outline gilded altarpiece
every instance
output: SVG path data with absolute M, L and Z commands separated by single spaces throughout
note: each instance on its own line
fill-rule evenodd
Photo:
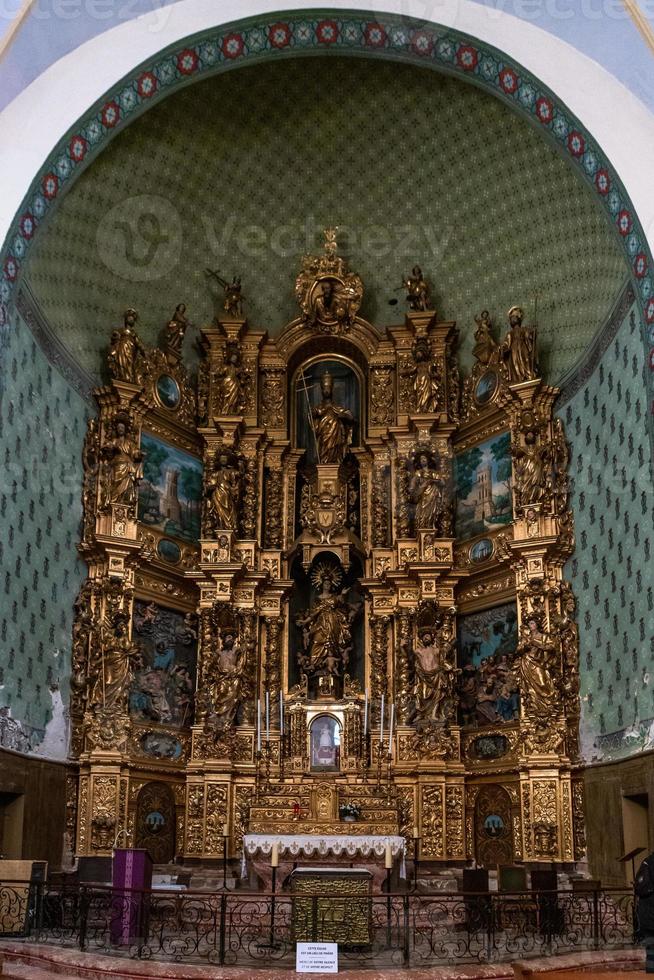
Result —
M 70 807 L 78 854 L 106 854 L 123 833 L 133 840 L 141 822 L 154 834 L 157 821 L 142 810 L 149 783 L 170 791 L 175 811 L 175 854 L 191 862 L 221 856 L 226 825 L 231 856 L 239 853 L 244 832 L 403 834 L 425 860 L 455 863 L 500 853 L 503 860 L 570 862 L 583 856 L 583 804 L 575 770 L 578 726 L 577 639 L 572 592 L 561 571 L 573 548 L 565 435 L 553 412 L 557 393 L 538 374 L 536 331 L 514 307 L 501 340 L 485 311 L 475 323 L 474 368 L 462 379 L 458 364 L 456 323 L 439 319 L 419 269 L 406 280 L 409 307 L 404 323 L 381 332 L 358 315 L 364 285 L 340 255 L 331 231 L 321 254 L 304 258 L 295 288 L 301 314 L 274 337 L 252 327 L 243 314 L 240 281 L 224 282 L 225 300 L 213 323 L 200 331 L 201 360 L 196 380 L 189 377 L 181 356 L 187 321 L 182 303 L 167 326 L 161 348 L 146 349 L 139 339 L 135 310 L 110 337 L 107 386 L 97 390 L 98 418 L 90 421 L 84 456 L 84 526 L 80 549 L 90 571 L 77 602 L 71 708 L 80 781 Z

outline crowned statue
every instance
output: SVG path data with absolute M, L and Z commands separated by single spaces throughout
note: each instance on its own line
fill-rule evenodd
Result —
M 322 398 L 321 403 L 312 409 L 312 419 L 316 442 L 319 463 L 340 463 L 343 459 L 350 444 L 354 422 L 354 418 L 351 412 L 333 401 L 333 378 L 327 370 L 322 376 L 320 383 Z
M 307 676 L 341 676 L 346 672 L 352 647 L 351 625 L 358 611 L 358 606 L 352 606 L 346 599 L 348 588 L 338 591 L 342 580 L 342 571 L 337 565 L 322 563 L 315 568 L 311 577 L 312 583 L 319 593 L 314 606 L 295 619 L 302 632 L 302 650 L 297 658 L 301 669 Z

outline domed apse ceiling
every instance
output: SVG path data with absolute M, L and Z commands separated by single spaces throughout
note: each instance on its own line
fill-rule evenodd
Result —
M 397 288 L 401 275 L 418 261 L 430 280 L 440 317 L 457 320 L 462 333 L 463 361 L 469 361 L 475 314 L 486 307 L 502 329 L 509 306 L 521 302 L 532 319 L 537 304 L 542 366 L 553 383 L 575 364 L 611 310 L 628 273 L 617 244 L 589 189 L 541 135 L 497 100 L 460 81 L 409 66 L 325 56 L 239 70 L 192 85 L 152 109 L 123 132 L 76 183 L 37 242 L 25 272 L 30 288 L 54 332 L 85 372 L 98 377 L 110 331 L 128 305 L 139 309 L 142 338 L 152 344 L 179 301 L 185 301 L 195 328 L 209 321 L 215 308 L 204 271 L 209 266 L 225 277 L 242 276 L 249 322 L 274 334 L 299 313 L 292 290 L 302 254 L 320 248 L 322 227 L 339 225 L 341 251 L 363 278 L 366 292 L 360 314 L 381 327 L 402 321 L 405 303 Z

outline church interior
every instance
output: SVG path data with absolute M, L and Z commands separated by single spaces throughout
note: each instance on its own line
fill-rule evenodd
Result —
M 326 939 L 392 966 L 482 958 L 470 937 L 493 932 L 495 959 L 528 952 L 527 935 L 547 933 L 548 951 L 583 945 L 586 928 L 560 924 L 591 894 L 592 948 L 632 946 L 630 896 L 636 863 L 654 848 L 654 642 L 651 348 L 654 316 L 647 239 L 624 185 L 594 136 L 534 74 L 480 39 L 405 17 L 348 12 L 270 14 L 192 35 L 123 76 L 43 160 L 3 250 L 0 440 L 5 466 L 0 498 L 0 883 L 15 882 L 17 903 L 0 911 L 0 940 L 39 930 L 45 944 L 80 935 L 70 895 L 116 903 L 116 882 L 170 897 L 222 895 L 222 935 L 208 962 L 284 965 L 292 941 Z M 127 914 L 89 913 L 88 929 L 103 952 L 127 949 L 144 928 L 156 957 L 174 959 L 172 912 L 150 908 L 145 927 L 130 904 Z M 468 896 L 526 895 L 494 916 Z M 244 937 L 248 928 L 271 935 L 253 954 Z

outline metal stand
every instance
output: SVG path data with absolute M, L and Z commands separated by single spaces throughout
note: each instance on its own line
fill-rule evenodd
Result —
M 228 835 L 223 834 L 223 882 L 222 886 L 223 890 L 227 891 L 227 849 Z
M 419 837 L 413 837 L 414 851 L 414 863 L 413 886 L 413 891 L 417 892 L 418 876 L 419 854 L 419 846 L 421 838 Z

